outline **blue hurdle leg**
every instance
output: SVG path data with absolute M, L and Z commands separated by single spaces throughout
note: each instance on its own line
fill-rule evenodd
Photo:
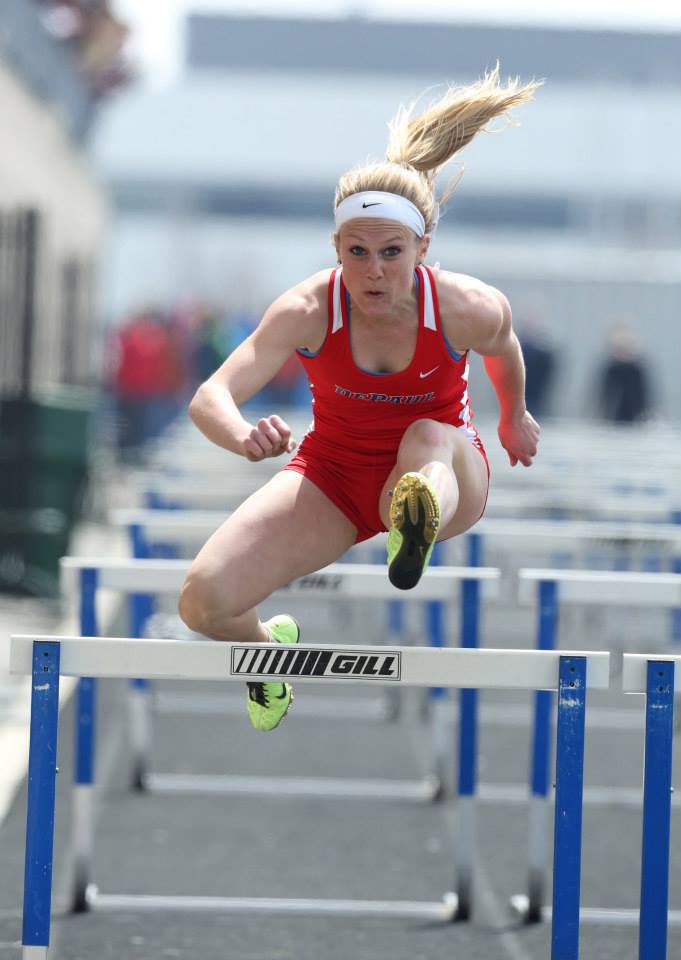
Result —
M 671 618 L 672 622 L 671 626 L 673 642 L 677 644 L 681 642 L 681 609 L 676 608 L 671 611 Z M 675 556 L 672 561 L 672 572 L 677 573 L 681 573 L 681 557 Z
M 586 672 L 586 658 L 562 656 L 560 662 L 556 747 L 556 795 L 555 799 L 552 934 L 551 960 L 578 960 L 579 944 L 580 887 L 584 748 Z
M 475 802 L 475 795 L 477 783 L 477 721 L 478 691 L 473 689 L 460 689 L 459 696 L 458 760 L 457 790 L 459 821 L 457 844 L 456 888 L 458 901 L 455 919 L 461 921 L 470 919 L 472 911 L 473 871 L 477 841 L 477 820 Z M 462 582 L 462 598 L 460 628 L 460 647 L 476 648 L 479 644 L 479 580 Z M 466 535 L 467 549 L 467 564 L 473 568 L 482 565 L 483 538 L 478 532 L 470 532 Z
M 459 820 L 457 844 L 457 878 L 456 889 L 458 900 L 456 920 L 469 920 L 472 911 L 473 873 L 477 840 L 477 823 L 475 801 L 477 781 L 477 716 L 478 692 L 474 689 L 460 689 L 460 702 L 458 758 L 458 806 Z M 466 580 L 462 582 L 461 635 L 461 647 L 476 648 L 479 644 L 479 580 Z
M 140 792 L 145 789 L 149 763 L 150 741 L 150 700 L 151 686 L 148 680 L 139 678 L 129 680 L 129 710 L 132 756 L 131 786 Z M 132 594 L 129 598 L 129 608 L 131 637 L 143 637 L 147 622 L 154 612 L 154 596 L 147 594 Z M 129 527 L 133 555 L 137 559 L 149 558 L 151 552 L 141 526 L 134 524 Z
M 541 922 L 544 905 L 549 858 L 548 836 L 551 744 L 551 714 L 554 696 L 549 691 L 537 691 L 535 695 L 535 702 L 530 783 L 531 792 L 528 822 L 528 892 L 526 898 L 513 898 L 523 904 L 522 911 L 523 919 L 529 923 Z M 541 581 L 538 585 L 538 649 L 547 650 L 555 649 L 558 618 L 558 602 L 557 583 L 553 581 Z
M 402 601 L 388 600 L 386 604 L 386 613 L 387 641 L 388 645 L 400 645 L 403 639 L 404 629 L 404 606 Z M 402 692 L 397 684 L 394 689 L 387 689 L 384 694 L 386 710 L 386 719 L 391 722 L 395 722 L 399 718 L 402 705 Z M 385 548 L 372 550 L 370 555 L 372 563 L 381 564 L 385 563 Z
M 428 688 L 428 696 L 432 743 L 431 754 L 431 775 L 439 781 L 440 788 L 436 798 L 440 799 L 446 790 L 447 774 L 450 769 L 449 763 L 448 726 L 448 691 L 444 688 Z M 446 646 L 445 633 L 445 625 L 446 605 L 439 601 L 428 601 L 425 606 L 428 642 L 431 647 L 440 648 Z M 435 567 L 441 563 L 441 546 L 436 543 L 431 556 L 430 564 Z
M 97 682 L 95 678 L 80 678 L 78 682 L 75 716 L 75 754 L 72 828 L 74 847 L 74 867 L 71 900 L 72 909 L 77 912 L 87 909 L 86 892 L 89 881 L 93 854 L 94 832 L 94 781 L 96 740 L 95 729 Z M 96 610 L 96 598 L 98 586 L 98 571 L 94 569 L 82 569 L 80 577 L 80 627 L 82 636 L 99 636 Z
M 387 601 L 387 621 L 388 643 L 399 645 L 403 638 L 404 626 L 404 609 L 402 601 Z M 396 721 L 400 714 L 402 702 L 402 694 L 400 689 L 398 685 L 393 689 L 386 690 L 387 720 Z
M 647 685 L 641 881 L 639 940 L 639 960 L 665 960 L 667 952 L 668 902 L 672 764 L 674 682 L 675 662 L 650 660 L 647 664 Z
M 33 646 L 33 664 L 29 756 L 22 943 L 24 960 L 46 960 L 49 945 L 55 803 L 59 689 L 60 643 L 37 640 Z

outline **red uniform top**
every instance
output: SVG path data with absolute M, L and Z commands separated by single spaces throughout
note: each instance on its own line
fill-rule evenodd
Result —
M 341 457 L 347 463 L 366 464 L 368 460 L 394 455 L 406 428 L 416 420 L 426 418 L 449 424 L 464 430 L 473 443 L 480 444 L 476 430 L 472 424 L 472 411 L 468 394 L 469 361 L 467 351 L 459 356 L 447 343 L 442 328 L 436 286 L 431 270 L 423 265 L 416 268 L 418 293 L 419 326 L 415 351 L 407 368 L 397 373 L 377 373 L 364 370 L 357 366 L 352 355 L 350 337 L 350 307 L 341 269 L 332 270 L 328 291 L 329 317 L 326 338 L 317 353 L 299 350 L 298 355 L 310 381 L 314 418 L 310 433 L 318 443 L 329 444 L 328 454 L 335 459 Z

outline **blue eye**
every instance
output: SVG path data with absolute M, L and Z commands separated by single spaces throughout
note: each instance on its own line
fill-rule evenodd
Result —
M 363 247 L 357 245 L 349 248 L 349 252 L 354 256 L 361 256 L 366 252 Z
M 399 255 L 403 250 L 399 247 L 395 246 L 391 246 L 384 250 L 384 254 L 389 257 L 394 257 Z

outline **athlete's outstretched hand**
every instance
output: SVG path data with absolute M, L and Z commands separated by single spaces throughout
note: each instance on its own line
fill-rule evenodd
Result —
M 273 457 L 292 452 L 297 444 L 291 437 L 291 429 L 278 415 L 272 415 L 268 417 L 259 419 L 243 442 L 244 456 L 251 461 L 259 461 L 268 457 Z
M 532 458 L 536 455 L 540 431 L 539 426 L 528 411 L 520 416 L 500 420 L 498 428 L 498 434 L 502 447 L 506 450 L 511 467 L 515 466 L 519 462 L 528 468 L 532 463 Z

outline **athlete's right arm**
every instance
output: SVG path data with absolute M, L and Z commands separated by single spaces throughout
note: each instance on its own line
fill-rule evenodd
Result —
M 324 337 L 327 311 L 322 310 L 318 299 L 307 285 L 301 285 L 278 298 L 267 310 L 258 326 L 229 356 L 213 375 L 199 387 L 189 406 L 190 417 L 205 436 L 217 445 L 252 460 L 259 460 L 291 451 L 295 448 L 290 429 L 283 419 L 275 415 L 264 417 L 252 424 L 241 415 L 239 407 L 268 383 L 299 346 L 315 347 Z

